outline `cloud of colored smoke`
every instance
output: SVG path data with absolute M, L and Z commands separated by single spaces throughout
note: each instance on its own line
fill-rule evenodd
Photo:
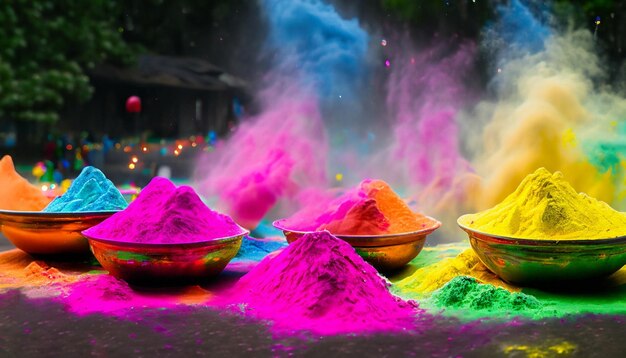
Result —
M 218 208 L 230 215 L 241 225 L 252 229 L 280 200 L 295 199 L 303 189 L 327 186 L 327 137 L 321 114 L 329 99 L 339 95 L 348 97 L 356 92 L 361 76 L 361 65 L 366 55 L 368 36 L 355 20 L 343 20 L 332 7 L 319 1 L 297 1 L 267 0 L 261 2 L 269 27 L 267 50 L 273 57 L 274 68 L 265 79 L 264 88 L 260 93 L 261 113 L 246 119 L 228 140 L 219 144 L 213 152 L 200 159 L 196 176 L 198 190 L 208 197 L 218 197 Z
M 384 175 L 390 175 L 389 181 L 397 188 L 408 188 L 413 197 L 417 199 L 420 209 L 434 215 L 437 210 L 439 199 L 450 192 L 455 178 L 471 170 L 470 165 L 461 153 L 459 138 L 460 134 L 456 121 L 457 114 L 471 101 L 466 81 L 475 61 L 476 47 L 471 43 L 464 43 L 451 51 L 449 46 L 439 44 L 425 48 L 420 51 L 405 51 L 395 56 L 391 72 L 387 81 L 387 110 L 393 130 L 391 134 L 392 141 L 385 161 L 391 164 Z
M 500 22 L 486 32 L 485 48 L 496 56 L 492 86 L 493 98 L 481 101 L 463 120 L 467 129 L 466 140 L 479 139 L 474 145 L 473 167 L 482 179 L 477 189 L 476 178 L 464 181 L 474 187 L 471 205 L 475 210 L 488 208 L 499 202 L 514 189 L 525 176 L 542 166 L 552 171 L 561 170 L 574 188 L 616 205 L 616 187 L 621 185 L 622 167 L 597 159 L 605 157 L 606 151 L 601 149 L 608 138 L 617 136 L 610 123 L 624 117 L 624 99 L 612 93 L 610 87 L 597 85 L 606 82 L 605 74 L 595 50 L 596 46 L 590 33 L 582 30 L 559 34 L 540 24 L 537 18 L 526 16 L 527 28 L 507 24 L 509 20 L 519 21 L 515 13 L 532 14 L 518 1 L 512 1 L 510 7 L 500 9 Z M 472 128 L 472 120 L 483 120 L 487 118 L 486 125 Z M 504 29 L 519 31 L 517 35 L 499 32 Z M 542 46 L 538 46 L 540 37 L 544 39 Z M 508 43 L 507 47 L 490 47 Z

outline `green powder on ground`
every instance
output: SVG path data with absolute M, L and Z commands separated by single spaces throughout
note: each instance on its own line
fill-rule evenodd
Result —
M 443 315 L 455 317 L 465 321 L 486 318 L 507 318 L 513 315 L 533 319 L 551 318 L 585 314 L 626 315 L 626 266 L 608 278 L 597 280 L 593 283 L 572 283 L 569 289 L 560 287 L 540 288 L 523 287 L 508 285 L 503 281 L 496 282 L 497 277 L 493 280 L 485 280 L 487 271 L 478 270 L 459 272 L 454 276 L 471 276 L 479 282 L 505 287 L 509 291 L 520 291 L 530 297 L 534 297 L 543 307 L 532 309 L 501 309 L 497 308 L 485 309 L 477 308 L 487 304 L 479 300 L 472 306 L 458 306 L 438 304 L 433 298 L 434 293 L 455 277 L 448 278 L 439 286 L 426 285 L 421 287 L 423 283 L 441 273 L 441 262 L 458 256 L 468 245 L 459 243 L 452 245 L 440 245 L 426 248 L 408 265 L 410 269 L 389 277 L 393 284 L 392 292 L 405 299 L 419 299 L 420 307 L 432 313 L 441 312 L 444 307 Z M 517 304 L 525 303 L 523 301 L 513 301 Z
M 513 293 L 501 288 L 496 287 L 492 285 L 479 283 L 475 278 L 467 276 L 457 276 L 446 284 L 440 289 L 433 293 L 432 298 L 434 304 L 440 307 L 465 308 L 470 308 L 476 310 L 505 311 L 514 312 L 522 310 L 535 310 L 543 306 L 535 297 L 521 293 Z

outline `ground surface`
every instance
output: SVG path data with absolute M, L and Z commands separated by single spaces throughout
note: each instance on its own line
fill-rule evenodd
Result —
M 305 356 L 424 356 L 445 357 L 502 356 L 525 357 L 575 356 L 586 357 L 621 357 L 626 351 L 626 316 L 588 315 L 559 319 L 547 319 L 538 321 L 486 322 L 461 323 L 457 319 L 438 316 L 429 316 L 433 321 L 429 330 L 417 333 L 387 335 L 315 337 L 310 336 L 285 338 L 274 336 L 265 324 L 251 321 L 236 315 L 209 307 L 193 306 L 163 309 L 142 309 L 132 312 L 126 317 L 115 317 L 96 313 L 82 316 L 71 313 L 60 303 L 50 299 L 27 296 L 19 289 L 12 289 L 0 294 L 0 357 L 92 356 L 101 357 L 134 356 L 140 357 L 157 356 L 286 356 L 290 355 Z M 12 248 L 11 244 L 0 238 L 0 252 Z

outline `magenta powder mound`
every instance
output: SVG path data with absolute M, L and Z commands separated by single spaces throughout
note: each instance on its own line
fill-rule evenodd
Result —
M 228 300 L 232 307 L 258 319 L 266 319 L 274 322 L 273 328 L 279 330 L 302 330 L 320 334 L 331 334 L 410 330 L 415 327 L 416 322 L 417 304 L 411 301 L 407 302 L 391 294 L 386 280 L 378 275 L 377 271 L 360 257 L 350 245 L 325 231 L 307 234 L 293 243 L 276 256 L 265 258 L 236 284 L 233 290 L 233 296 Z
M 120 242 L 159 244 L 171 244 L 194 243 L 220 238 L 230 237 L 245 234 L 244 230 L 233 221 L 230 217 L 211 210 L 204 204 L 192 188 L 188 186 L 177 187 L 167 179 L 156 176 L 141 192 L 137 198 L 124 210 L 113 215 L 99 224 L 85 231 L 85 236 Z

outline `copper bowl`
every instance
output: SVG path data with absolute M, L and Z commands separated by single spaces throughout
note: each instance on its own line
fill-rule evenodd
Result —
M 18 248 L 30 254 L 76 254 L 89 252 L 89 246 L 86 238 L 82 235 L 82 231 L 98 224 L 117 212 L 115 211 L 83 212 L 59 213 L 0 210 L 0 223 L 2 233 Z
M 457 221 L 458 225 L 468 234 L 471 245 L 482 263 L 491 271 L 506 281 L 519 284 L 538 285 L 595 279 L 608 276 L 617 271 L 626 264 L 626 236 L 606 239 L 587 239 L 565 240 L 518 238 L 495 235 L 478 231 L 468 226 L 469 215 L 463 215 Z
M 427 236 L 441 226 L 440 222 L 432 218 L 428 217 L 433 222 L 432 226 L 418 231 L 396 234 L 372 235 L 332 235 L 352 245 L 358 254 L 378 270 L 382 272 L 387 272 L 399 269 L 404 266 L 417 256 L 424 246 Z M 292 243 L 304 235 L 311 232 L 294 230 L 285 227 L 283 223 L 285 219 L 281 219 L 273 222 L 273 226 L 283 231 L 288 242 Z
M 235 256 L 239 250 L 243 237 L 249 233 L 242 230 L 241 234 L 234 236 L 209 240 L 201 242 L 180 244 L 158 244 L 122 242 L 86 235 L 92 252 L 101 266 L 114 276 L 133 283 L 156 282 L 187 282 L 217 276 Z

